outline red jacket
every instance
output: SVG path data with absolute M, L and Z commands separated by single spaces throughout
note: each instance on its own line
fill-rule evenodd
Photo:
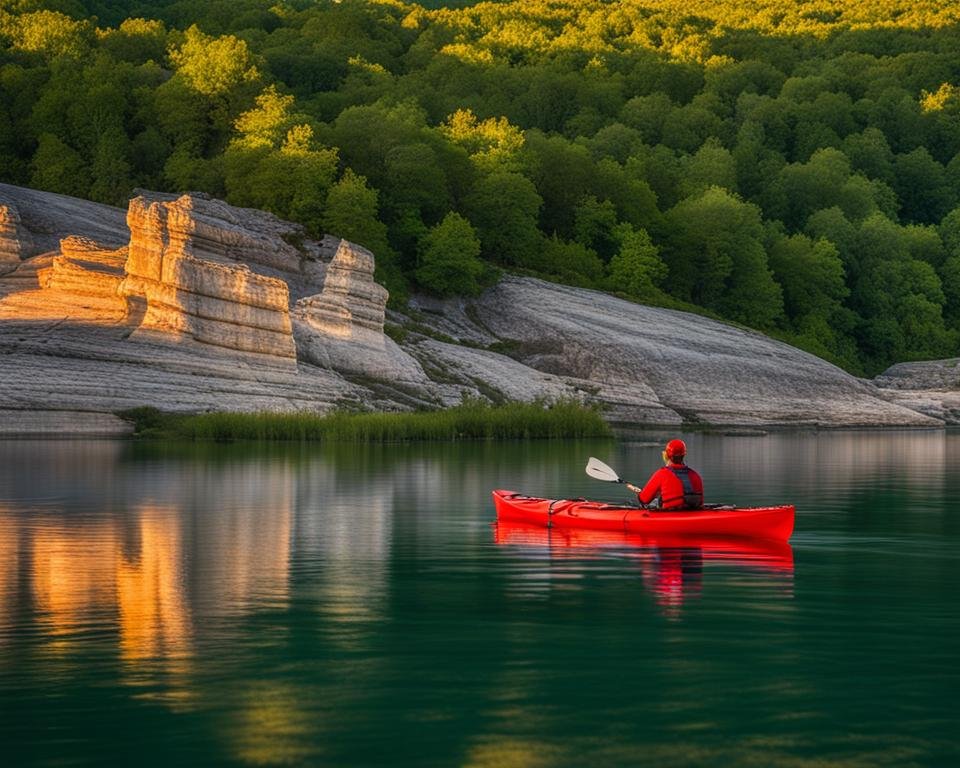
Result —
M 663 509 L 671 509 L 700 508 L 703 503 L 703 484 L 700 475 L 694 470 L 681 463 L 671 463 L 656 471 L 651 477 L 638 495 L 641 504 L 648 504 L 659 496 L 661 500 L 659 505 Z M 682 477 L 687 477 L 690 487 L 685 489 Z M 687 501 L 693 503 L 685 503 L 685 492 L 688 497 Z

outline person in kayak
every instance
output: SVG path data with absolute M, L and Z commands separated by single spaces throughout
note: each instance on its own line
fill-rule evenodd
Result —
M 686 446 L 682 440 L 674 439 L 668 442 L 662 455 L 665 465 L 654 473 L 642 489 L 627 482 L 627 487 L 637 494 L 641 505 L 648 505 L 659 497 L 659 508 L 665 510 L 695 510 L 703 508 L 703 480 L 697 472 L 685 464 Z

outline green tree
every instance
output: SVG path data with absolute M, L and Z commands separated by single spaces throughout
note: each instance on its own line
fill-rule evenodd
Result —
M 419 265 L 415 272 L 416 281 L 428 291 L 440 296 L 466 295 L 471 296 L 479 294 L 482 288 L 481 279 L 486 267 L 479 258 L 480 244 L 474 229 L 467 220 L 455 212 L 450 212 L 421 239 Z
M 804 235 L 776 238 L 770 249 L 769 260 L 775 278 L 783 289 L 784 307 L 788 318 L 799 328 L 810 315 L 827 320 L 842 306 L 842 301 L 850 294 L 845 282 L 843 265 L 836 247 L 831 241 L 824 239 L 814 241 Z
M 126 136 L 121 130 L 117 129 L 103 135 L 97 145 L 90 169 L 91 183 L 88 194 L 91 199 L 117 206 L 125 206 L 131 196 L 133 187 L 129 157 L 130 146 Z
M 575 218 L 574 225 L 575 240 L 585 246 L 595 251 L 605 261 L 609 261 L 618 246 L 614 231 L 617 225 L 617 214 L 615 206 L 608 200 L 598 201 L 596 197 L 588 194 L 576 207 L 574 213 Z
M 169 51 L 169 57 L 177 72 L 191 88 L 207 97 L 223 96 L 242 83 L 251 83 L 259 80 L 259 73 L 246 42 L 232 35 L 213 37 L 205 34 L 194 24 L 184 32 L 182 43 Z
M 648 233 L 643 230 L 636 230 L 628 224 L 620 224 L 614 232 L 620 247 L 609 263 L 609 276 L 608 283 L 611 290 L 623 292 L 637 299 L 653 299 L 663 294 L 659 287 L 669 271 L 659 254 L 659 248 L 652 242 Z
M 938 223 L 945 214 L 953 208 L 957 201 L 946 175 L 944 167 L 934 159 L 926 148 L 920 147 L 910 152 L 896 157 L 894 164 L 895 177 L 894 188 L 900 200 L 902 217 L 908 221 L 933 224 Z
M 700 193 L 712 186 L 724 188 L 733 193 L 737 193 L 737 169 L 735 160 L 731 152 L 721 145 L 717 138 L 710 138 L 692 155 L 683 158 L 682 165 L 684 172 L 680 187 L 680 193 L 683 198 Z
M 529 259 L 528 266 L 542 274 L 556 278 L 568 284 L 586 287 L 594 287 L 603 275 L 603 263 L 594 251 L 579 243 L 565 241 L 555 236 L 543 239 L 541 246 Z
M 47 132 L 40 136 L 37 148 L 31 163 L 32 171 L 29 185 L 43 190 L 81 197 L 87 193 L 90 185 L 88 170 L 79 154 L 57 137 Z
M 532 182 L 522 175 L 508 172 L 496 172 L 481 178 L 463 203 L 468 218 L 477 228 L 484 258 L 497 263 L 517 265 L 528 265 L 542 246 L 542 236 L 537 227 L 537 220 L 540 208 L 543 202 Z
M 783 313 L 783 300 L 781 290 L 774 280 L 769 268 L 763 244 L 764 233 L 759 209 L 722 189 L 714 187 L 697 196 L 682 201 L 667 213 L 668 236 L 664 255 L 670 271 L 669 291 L 679 298 L 720 312 L 723 316 L 760 328 L 771 327 Z
M 80 59 L 87 53 L 92 42 L 93 30 L 89 22 L 75 20 L 63 13 L 51 10 L 40 10 L 26 13 L 14 18 L 12 31 L 14 48 L 25 52 L 38 54 L 48 59 L 64 56 Z

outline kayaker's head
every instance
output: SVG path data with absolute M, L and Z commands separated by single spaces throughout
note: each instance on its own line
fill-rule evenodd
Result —
M 684 441 L 677 439 L 673 439 L 668 442 L 665 449 L 662 454 L 663 459 L 665 464 L 673 463 L 676 464 L 683 464 L 686 453 L 686 447 Z

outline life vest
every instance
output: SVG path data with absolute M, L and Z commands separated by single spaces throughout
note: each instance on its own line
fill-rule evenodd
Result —
M 683 508 L 688 509 L 700 509 L 703 505 L 703 496 L 702 491 L 698 492 L 694 487 L 689 475 L 690 469 L 686 466 L 676 467 L 668 465 L 666 468 L 681 482 L 683 490 L 682 496 L 676 496 L 669 499 L 665 499 L 661 498 L 661 508 L 681 498 L 683 499 Z

